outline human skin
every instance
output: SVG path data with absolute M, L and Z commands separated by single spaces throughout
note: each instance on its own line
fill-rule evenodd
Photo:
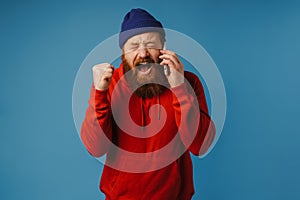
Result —
M 184 75 L 183 77 L 184 69 L 184 65 L 183 65 L 175 52 L 168 50 L 163 50 L 163 45 L 159 33 L 155 32 L 148 32 L 136 35 L 128 39 L 125 43 L 122 49 L 123 54 L 129 65 L 133 69 L 138 61 L 148 57 L 151 57 L 156 64 L 160 61 L 159 65 L 166 65 L 169 67 L 169 71 L 166 75 L 171 88 L 178 86 L 184 82 Z M 97 90 L 107 90 L 111 81 L 112 76 L 114 71 L 114 67 L 107 63 L 101 63 L 103 64 L 98 64 L 93 67 L 93 73 L 94 85 Z M 141 77 L 145 76 L 149 76 L 152 68 L 145 68 L 142 70 L 137 70 L 137 76 Z M 139 63 L 142 64 L 148 64 L 146 63 Z

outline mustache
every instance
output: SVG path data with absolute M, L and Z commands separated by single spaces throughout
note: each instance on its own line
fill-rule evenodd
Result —
M 134 67 L 136 67 L 142 63 L 155 63 L 154 59 L 151 58 L 151 57 L 147 57 L 145 58 L 137 59 L 134 63 Z

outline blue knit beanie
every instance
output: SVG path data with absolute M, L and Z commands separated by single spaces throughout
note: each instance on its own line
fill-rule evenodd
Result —
M 120 35 L 119 33 L 119 44 L 120 48 L 122 48 L 125 42 L 130 38 L 135 35 L 147 32 L 158 32 L 163 36 L 161 37 L 165 38 L 165 32 L 161 23 L 157 20 L 150 14 L 146 11 L 140 8 L 136 8 L 138 9 L 133 9 L 125 15 L 125 16 L 122 23 Z

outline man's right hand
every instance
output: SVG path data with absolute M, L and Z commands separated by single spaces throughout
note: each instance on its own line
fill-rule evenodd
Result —
M 95 89 L 100 90 L 107 90 L 111 81 L 112 76 L 114 71 L 114 67 L 108 63 L 103 63 L 95 65 L 92 69 L 93 73 L 93 78 Z

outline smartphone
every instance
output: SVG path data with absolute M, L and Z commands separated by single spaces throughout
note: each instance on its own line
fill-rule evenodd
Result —
M 170 70 L 168 65 L 164 65 L 164 74 L 167 76 L 169 76 L 170 72 Z M 166 42 L 164 42 L 163 49 L 164 50 L 166 50 Z

